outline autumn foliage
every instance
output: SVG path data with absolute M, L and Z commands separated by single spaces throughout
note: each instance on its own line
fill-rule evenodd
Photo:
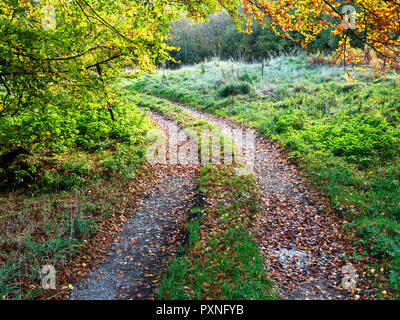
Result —
M 104 89 L 104 83 L 120 74 L 122 67 L 129 66 L 138 73 L 151 71 L 162 62 L 171 59 L 169 52 L 176 49 L 168 46 L 165 41 L 169 31 L 169 22 L 179 19 L 183 15 L 196 21 L 206 21 L 209 14 L 225 10 L 230 14 L 240 30 L 250 31 L 254 19 L 273 30 L 276 34 L 292 39 L 306 48 L 326 29 L 341 38 L 333 55 L 338 63 L 352 63 L 360 60 L 363 53 L 354 49 L 351 40 L 357 39 L 381 56 L 388 65 L 399 55 L 399 26 L 397 22 L 400 11 L 400 4 L 396 1 L 368 0 L 339 1 L 333 0 L 215 0 L 187 1 L 149 0 L 143 1 L 67 0 L 4 0 L 0 5 L 0 83 L 1 89 L 0 116 L 16 114 L 32 105 L 54 103 L 61 90 L 69 97 L 61 103 L 73 106 L 107 106 L 112 116 L 112 104 L 116 99 L 115 94 Z M 294 33 L 301 33 L 301 39 L 292 37 Z
M 399 56 L 400 34 L 400 27 L 398 23 L 398 19 L 400 12 L 400 3 L 396 1 L 368 0 L 348 0 L 344 1 L 330 0 L 279 0 L 275 1 L 269 0 L 243 0 L 243 8 L 247 17 L 255 17 L 257 21 L 267 26 L 266 22 L 269 21 L 272 30 L 283 37 L 291 38 L 294 32 L 302 34 L 302 40 L 296 40 L 306 49 L 318 36 L 323 30 L 331 30 L 332 34 L 340 37 L 339 45 L 333 54 L 336 63 L 350 63 L 359 62 L 363 54 L 361 50 L 355 50 L 350 40 L 357 40 L 365 44 L 366 48 L 375 52 L 388 64 Z M 251 24 L 250 18 L 248 24 L 249 28 Z
M 168 51 L 175 50 L 164 43 L 169 29 L 169 22 L 178 19 L 185 12 L 190 19 L 201 20 L 211 13 L 222 10 L 220 3 L 214 0 L 200 1 L 135 0 L 131 1 L 87 0 L 41 0 L 37 1 L 21 0 L 4 0 L 0 4 L 0 116 L 15 115 L 33 106 L 60 103 L 74 108 L 106 106 L 112 111 L 112 104 L 115 100 L 115 94 L 103 86 L 108 80 L 116 78 L 127 65 L 138 73 L 151 71 L 159 64 L 169 58 Z M 226 9 L 234 15 L 239 3 L 230 1 L 226 1 Z M 61 92 L 68 97 L 63 102 L 56 101 Z

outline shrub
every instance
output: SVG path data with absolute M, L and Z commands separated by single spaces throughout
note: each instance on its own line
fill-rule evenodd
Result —
M 213 97 L 208 97 L 205 102 L 205 109 L 208 109 L 214 107 L 216 103 Z
M 249 84 L 252 80 L 248 73 L 247 72 L 239 76 L 239 80 L 245 82 L 249 82 Z
M 224 86 L 218 91 L 218 95 L 225 98 L 226 97 L 233 95 L 244 94 L 249 94 L 251 89 L 250 85 L 246 82 L 240 82 L 238 83 L 231 83 Z
M 106 171 L 111 174 L 115 173 L 119 173 L 126 178 L 130 178 L 135 169 L 139 166 L 143 159 L 144 154 L 144 150 L 140 148 L 135 148 L 132 146 L 128 146 L 121 144 L 117 144 L 117 151 L 104 159 L 103 164 Z
M 249 94 L 251 89 L 250 85 L 246 82 L 241 82 L 239 85 L 240 92 L 243 94 Z
M 328 58 L 321 54 L 317 54 L 319 55 L 313 56 L 309 59 L 309 64 L 312 65 L 326 65 L 331 64 L 331 63 Z
M 80 176 L 75 173 L 69 173 L 65 175 L 61 175 L 54 171 L 48 171 L 44 173 L 41 179 L 37 184 L 37 186 L 41 193 L 52 193 L 62 191 L 69 191 L 82 186 L 85 182 L 85 179 L 81 176 Z
M 392 159 L 398 150 L 398 133 L 391 128 L 385 120 L 374 117 L 366 117 L 356 116 L 341 124 L 337 124 L 328 126 L 322 131 L 323 138 L 326 142 L 327 146 L 332 152 L 333 155 L 346 158 L 346 160 L 353 163 L 357 163 L 362 167 L 368 166 L 374 158 L 385 160 Z
M 295 112 L 297 113 L 289 114 L 285 115 L 279 118 L 280 119 L 276 122 L 274 130 L 278 133 L 282 133 L 286 132 L 290 130 L 299 130 L 303 128 L 304 122 L 304 114 L 300 112 Z

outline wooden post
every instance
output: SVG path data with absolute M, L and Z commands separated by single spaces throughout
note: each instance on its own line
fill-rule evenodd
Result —
M 265 61 L 266 60 L 262 59 L 262 72 L 261 70 L 262 76 L 262 80 L 264 77 L 264 73 Z

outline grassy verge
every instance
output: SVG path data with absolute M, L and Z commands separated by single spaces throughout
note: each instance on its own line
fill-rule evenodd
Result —
M 257 212 L 257 197 L 255 184 L 251 176 L 237 176 L 234 168 L 230 166 L 214 167 L 207 165 L 200 170 L 200 192 L 205 198 L 206 205 L 202 208 L 196 207 L 192 209 L 191 217 L 187 223 L 187 245 L 181 249 L 181 253 L 171 262 L 158 292 L 158 298 L 163 299 L 273 299 L 274 295 L 271 282 L 268 278 L 264 268 L 263 259 L 260 255 L 252 228 Z
M 50 109 L 41 111 L 36 118 L 34 112 L 21 115 L 18 119 L 6 118 L 0 125 L 0 141 L 6 142 L 1 152 L 22 144 L 34 154 L 20 157 L 0 173 L 0 299 L 31 299 L 53 297 L 65 297 L 58 294 L 62 287 L 76 280 L 85 273 L 85 270 L 102 256 L 110 238 L 105 235 L 117 230 L 118 224 L 125 218 L 138 193 L 140 180 L 144 180 L 142 175 L 146 173 L 146 182 L 151 180 L 150 172 L 143 166 L 146 144 L 146 133 L 152 126 L 144 117 L 144 113 L 139 111 L 131 104 L 121 105 L 115 107 L 116 122 L 111 121 L 107 110 L 66 111 Z M 56 290 L 43 290 L 41 283 L 41 270 L 46 265 L 54 265 L 56 272 Z
M 400 150 L 399 146 L 400 132 L 400 100 L 398 96 L 399 76 L 393 73 L 376 81 L 370 80 L 361 73 L 355 82 L 346 82 L 343 78 L 343 70 L 323 65 L 311 65 L 304 56 L 277 58 L 269 61 L 262 76 L 260 64 L 247 64 L 232 62 L 214 61 L 173 71 L 165 71 L 141 78 L 126 88 L 169 98 L 233 120 L 245 126 L 254 128 L 278 143 L 307 174 L 313 184 L 328 196 L 337 213 L 348 216 L 349 225 L 365 248 L 365 252 L 354 252 L 355 258 L 366 259 L 373 271 L 372 278 L 378 280 L 376 284 L 383 291 L 400 292 Z

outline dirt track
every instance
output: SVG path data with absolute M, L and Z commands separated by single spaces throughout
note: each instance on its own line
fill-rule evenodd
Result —
M 91 272 L 90 276 L 71 293 L 71 299 L 86 300 L 139 299 L 153 299 L 159 284 L 159 280 L 166 266 L 165 261 L 171 257 L 184 237 L 182 231 L 188 212 L 196 201 L 197 173 L 197 166 L 163 165 L 153 167 L 161 172 L 160 179 L 147 197 L 143 199 L 133 216 L 125 225 L 126 229 L 118 234 L 104 262 L 97 268 Z M 163 132 L 168 139 L 170 132 L 182 131 L 176 124 L 156 114 L 152 114 L 151 119 Z M 170 140 L 169 151 L 175 152 L 181 142 Z M 188 143 L 192 143 L 189 139 Z

